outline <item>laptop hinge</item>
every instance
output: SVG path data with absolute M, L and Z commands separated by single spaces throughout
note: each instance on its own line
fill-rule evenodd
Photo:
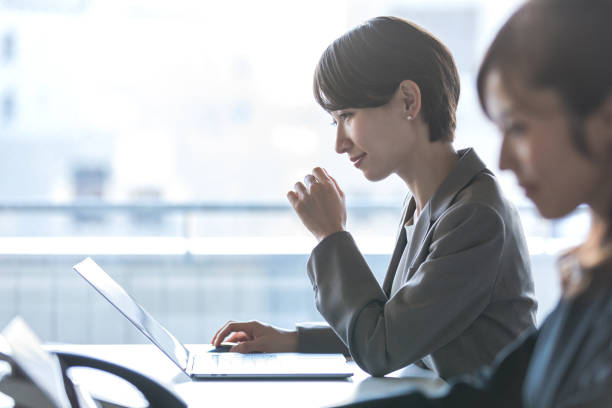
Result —
M 188 350 L 188 359 L 186 365 L 185 370 L 188 375 L 190 375 L 193 373 L 194 363 L 195 358 L 194 357 L 194 353 Z

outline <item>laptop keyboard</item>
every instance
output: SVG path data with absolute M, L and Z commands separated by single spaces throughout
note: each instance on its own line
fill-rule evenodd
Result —
M 224 376 L 253 377 L 266 376 L 270 377 L 277 376 L 283 377 L 288 376 L 313 377 L 346 377 L 353 374 L 347 365 L 345 357 L 340 354 L 308 354 L 290 353 L 264 354 L 214 353 L 195 354 L 191 374 L 197 376 Z
M 276 371 L 283 367 L 276 355 L 264 354 L 250 354 L 226 353 L 220 353 L 218 354 L 210 354 L 196 355 L 194 361 L 193 372 L 198 373 L 223 373 L 225 372 L 232 373 L 236 371 L 259 372 L 265 372 L 272 368 Z

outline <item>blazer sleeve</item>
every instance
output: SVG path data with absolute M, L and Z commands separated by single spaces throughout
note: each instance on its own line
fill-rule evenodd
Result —
M 388 298 L 381 288 L 349 233 L 340 231 L 325 238 L 314 250 L 308 262 L 308 274 L 315 292 L 316 307 L 344 343 L 359 366 L 372 375 L 383 375 L 419 360 L 457 337 L 480 315 L 490 301 L 504 245 L 504 223 L 500 215 L 491 207 L 478 203 L 470 203 L 452 208 L 440 217 L 434 228 L 427 258 L 408 274 L 410 278 L 394 296 Z
M 349 354 L 347 347 L 327 324 L 321 323 L 300 323 L 296 325 L 298 336 L 298 352 L 305 353 L 341 353 L 347 355 Z
M 483 369 L 475 375 L 465 376 L 450 384 L 447 390 L 441 395 L 433 397 L 413 390 L 377 399 L 361 400 L 342 405 L 341 408 L 381 408 L 400 407 L 423 408 L 453 408 L 457 407 L 488 408 L 492 407 L 505 408 L 519 408 L 523 407 L 522 396 L 522 389 L 524 380 L 539 333 L 533 329 L 526 332 L 500 352 L 491 366 Z

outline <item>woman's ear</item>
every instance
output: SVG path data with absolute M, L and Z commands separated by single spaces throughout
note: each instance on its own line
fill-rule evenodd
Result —
M 612 91 L 610 91 L 607 97 L 602 105 L 602 112 L 605 131 L 608 139 L 608 143 L 612 144 Z
M 587 120 L 587 125 L 588 142 L 590 150 L 595 156 L 601 155 L 603 160 L 612 160 L 612 91 L 611 91 L 597 110 Z
M 405 80 L 400 83 L 398 90 L 399 97 L 402 103 L 402 114 L 407 120 L 411 120 L 417 117 L 421 109 L 421 92 L 419 87 L 413 80 Z

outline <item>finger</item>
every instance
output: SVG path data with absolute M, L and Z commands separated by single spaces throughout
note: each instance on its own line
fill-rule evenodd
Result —
M 261 338 L 258 338 L 251 341 L 242 342 L 237 345 L 232 347 L 229 351 L 234 352 L 246 354 L 247 353 L 262 352 L 266 352 L 266 344 L 265 337 Z
M 228 322 L 217 332 L 213 340 L 212 345 L 215 347 L 219 347 L 220 345 L 224 340 L 232 331 L 229 327 L 232 323 L 233 322 Z
M 232 323 L 232 321 L 227 321 L 214 335 L 211 341 L 211 344 L 215 344 L 219 335 L 221 331 L 223 331 L 228 324 Z
M 252 340 L 254 339 L 243 332 L 238 332 L 232 334 L 227 338 L 225 342 L 236 343 Z
M 299 182 L 297 182 L 294 187 L 294 189 L 298 195 L 298 198 L 303 196 L 307 194 L 307 190 L 303 183 Z
M 317 167 L 313 169 L 313 175 L 317 178 L 319 182 L 324 183 L 332 183 L 331 178 L 327 172 L 322 168 L 321 167 Z
M 315 176 L 311 174 L 310 174 L 304 177 L 304 183 L 306 187 L 310 190 L 311 185 L 317 182 L 317 180 Z
M 231 333 L 236 332 L 244 332 L 248 336 L 254 337 L 253 336 L 254 323 L 250 322 L 230 322 L 221 330 L 213 344 L 217 348 L 223 340 Z
M 294 208 L 299 199 L 297 193 L 293 191 L 289 191 L 287 194 L 287 198 L 290 203 Z
M 344 194 L 342 190 L 337 182 L 334 177 L 331 176 L 325 169 L 321 168 L 320 168 L 323 173 L 324 173 L 325 177 L 329 179 L 331 183 L 333 183 L 339 194 L 343 197 L 344 197 Z
M 342 190 L 339 186 L 337 182 L 334 177 L 329 176 L 334 185 L 338 192 L 341 197 L 344 197 L 344 194 Z

